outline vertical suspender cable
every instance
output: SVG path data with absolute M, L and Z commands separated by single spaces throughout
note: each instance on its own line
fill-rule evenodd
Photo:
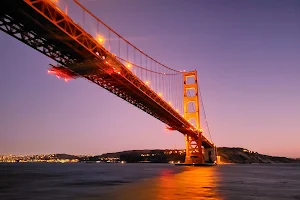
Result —
M 209 126 L 208 123 L 206 114 L 203 100 L 200 88 L 200 85 L 199 87 L 199 92 L 201 104 L 203 108 L 204 117 L 206 122 L 207 127 L 211 142 L 212 142 L 212 139 Z

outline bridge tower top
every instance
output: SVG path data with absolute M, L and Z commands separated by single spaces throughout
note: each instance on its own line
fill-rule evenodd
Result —
M 195 120 L 195 124 L 193 124 L 197 130 L 201 130 L 200 121 L 200 114 L 199 110 L 200 106 L 199 105 L 198 86 L 198 83 L 197 70 L 189 72 L 185 72 L 183 73 L 184 87 L 184 96 L 183 100 L 184 114 L 184 118 L 188 121 Z M 192 106 L 193 107 L 194 111 L 190 111 Z

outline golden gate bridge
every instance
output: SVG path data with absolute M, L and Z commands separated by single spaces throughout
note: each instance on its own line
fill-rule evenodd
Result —
M 197 165 L 216 161 L 216 145 L 204 135 L 200 125 L 200 106 L 199 102 L 203 103 L 198 85 L 197 71 L 186 72 L 173 69 L 157 61 L 136 47 L 108 26 L 87 9 L 77 0 L 0 0 L 0 29 L 15 38 L 56 61 L 57 65 L 52 65 L 48 72 L 67 81 L 71 79 L 84 78 L 98 85 L 161 121 L 167 125 L 166 130 L 177 130 L 185 136 L 186 152 L 185 164 Z

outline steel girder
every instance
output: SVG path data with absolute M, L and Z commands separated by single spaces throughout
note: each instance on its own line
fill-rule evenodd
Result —
M 32 47 L 38 51 L 46 55 L 61 64 L 66 65 L 67 65 L 76 61 L 71 59 L 68 55 L 62 53 L 59 48 L 56 48 L 56 46 L 51 44 L 44 38 L 31 31 L 27 30 L 25 26 L 15 20 L 10 16 L 6 15 L 5 15 L 0 18 L 0 29 L 10 35 L 24 43 Z

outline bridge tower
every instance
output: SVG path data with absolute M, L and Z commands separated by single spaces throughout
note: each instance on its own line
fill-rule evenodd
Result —
M 195 124 L 195 127 L 198 131 L 198 137 L 196 138 L 190 136 L 186 134 L 185 135 L 186 151 L 185 164 L 204 164 L 204 153 L 202 149 L 202 132 L 200 124 L 200 108 L 199 104 L 198 85 L 197 70 L 189 72 L 185 72 L 183 73 L 184 79 L 184 95 L 183 99 L 184 113 L 184 118 L 188 121 L 194 120 Z M 191 111 L 190 112 L 191 105 L 194 109 L 195 110 Z

